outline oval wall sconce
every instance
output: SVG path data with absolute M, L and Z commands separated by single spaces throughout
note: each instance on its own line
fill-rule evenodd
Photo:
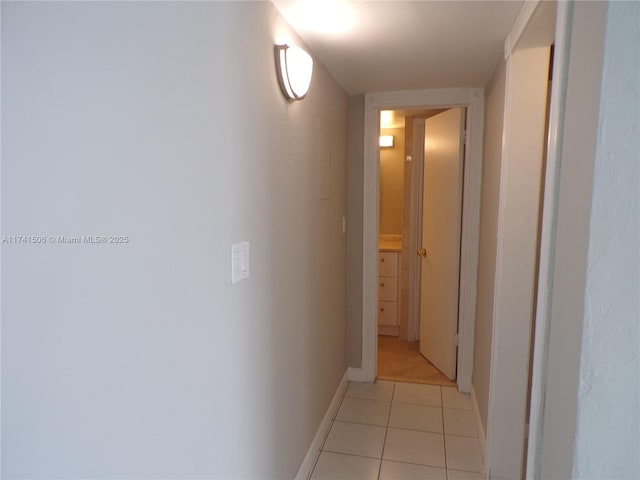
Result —
M 312 58 L 306 51 L 299 47 L 285 44 L 283 45 L 275 45 L 276 65 L 279 83 L 282 90 L 287 99 L 292 100 L 302 100 L 306 95 L 309 89 L 312 76 L 313 66 L 313 62 Z
M 393 135 L 381 135 L 379 138 L 379 146 L 382 147 L 393 147 L 394 145 L 394 139 Z

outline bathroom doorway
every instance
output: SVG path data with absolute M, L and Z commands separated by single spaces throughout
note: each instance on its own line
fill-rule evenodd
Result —
M 473 353 L 475 329 L 475 313 L 478 255 L 478 240 L 480 205 L 480 190 L 482 174 L 482 141 L 484 118 L 484 93 L 482 88 L 447 88 L 398 92 L 387 92 L 364 95 L 364 144 L 362 186 L 362 260 L 361 293 L 358 315 L 362 322 L 361 351 L 361 366 L 348 368 L 350 381 L 373 382 L 377 376 L 378 311 L 377 278 L 379 258 L 378 202 L 379 188 L 379 145 L 380 111 L 404 109 L 432 109 L 464 107 L 467 112 L 463 193 L 459 306 L 457 373 L 456 383 L 460 392 L 467 393 L 471 391 L 471 379 L 473 368 Z M 403 249 L 412 250 L 418 245 L 403 245 Z
M 463 162 L 464 152 L 465 108 L 384 110 L 380 114 L 380 145 L 378 309 L 377 379 L 448 385 L 455 385 L 457 348 L 455 344 L 457 331 Z M 409 245 L 420 245 L 417 250 Z

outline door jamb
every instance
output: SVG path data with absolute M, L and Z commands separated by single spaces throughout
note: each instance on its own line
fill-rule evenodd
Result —
M 422 229 L 417 227 L 422 223 L 422 191 L 424 160 L 425 119 L 415 119 L 413 125 L 412 171 L 411 182 L 411 223 L 410 227 L 409 252 L 416 252 L 421 244 Z M 416 341 L 419 337 L 419 305 L 421 281 L 421 273 L 418 259 L 412 255 L 409 263 L 408 321 L 408 341 Z
M 379 112 L 383 109 L 467 107 L 467 145 L 463 178 L 463 191 L 459 310 L 457 376 L 458 389 L 462 392 L 470 392 L 473 361 L 479 228 L 484 110 L 484 88 L 448 88 L 424 90 L 378 93 L 365 95 L 364 129 L 363 213 L 362 342 L 362 368 L 349 368 L 349 379 L 353 381 L 371 382 L 375 381 L 377 370 L 377 277 L 379 194 L 379 152 L 377 146 L 379 128 Z

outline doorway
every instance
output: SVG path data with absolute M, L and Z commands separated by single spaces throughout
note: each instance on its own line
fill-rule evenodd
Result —
M 465 108 L 383 110 L 380 115 L 380 152 L 378 302 L 378 318 L 377 379 L 407 381 L 452 386 L 456 376 L 458 315 L 461 217 L 464 155 Z M 418 250 L 408 247 L 409 243 L 418 245 Z
M 378 143 L 380 110 L 417 108 L 432 109 L 458 107 L 467 108 L 467 140 L 463 177 L 464 193 L 463 198 L 460 267 L 459 320 L 456 382 L 460 391 L 470 393 L 473 362 L 473 354 L 479 212 L 479 200 L 482 165 L 482 138 L 484 114 L 484 98 L 482 89 L 470 88 L 453 88 L 365 95 L 364 128 L 363 222 L 362 245 L 362 358 L 361 367 L 349 369 L 349 378 L 355 381 L 374 382 L 377 372 L 377 315 L 378 287 L 377 283 L 378 263 L 378 200 L 379 166 Z M 417 246 L 408 239 L 403 243 L 403 247 L 417 252 Z

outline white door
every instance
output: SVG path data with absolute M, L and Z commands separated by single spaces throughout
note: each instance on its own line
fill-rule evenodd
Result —
M 420 352 L 435 366 L 451 380 L 455 380 L 457 348 L 455 344 L 455 336 L 457 332 L 462 190 L 464 151 L 463 134 L 465 117 L 463 108 L 454 108 L 427 119 L 425 123 L 425 144 L 422 233 L 422 246 L 418 253 L 422 255 L 421 263 Z

